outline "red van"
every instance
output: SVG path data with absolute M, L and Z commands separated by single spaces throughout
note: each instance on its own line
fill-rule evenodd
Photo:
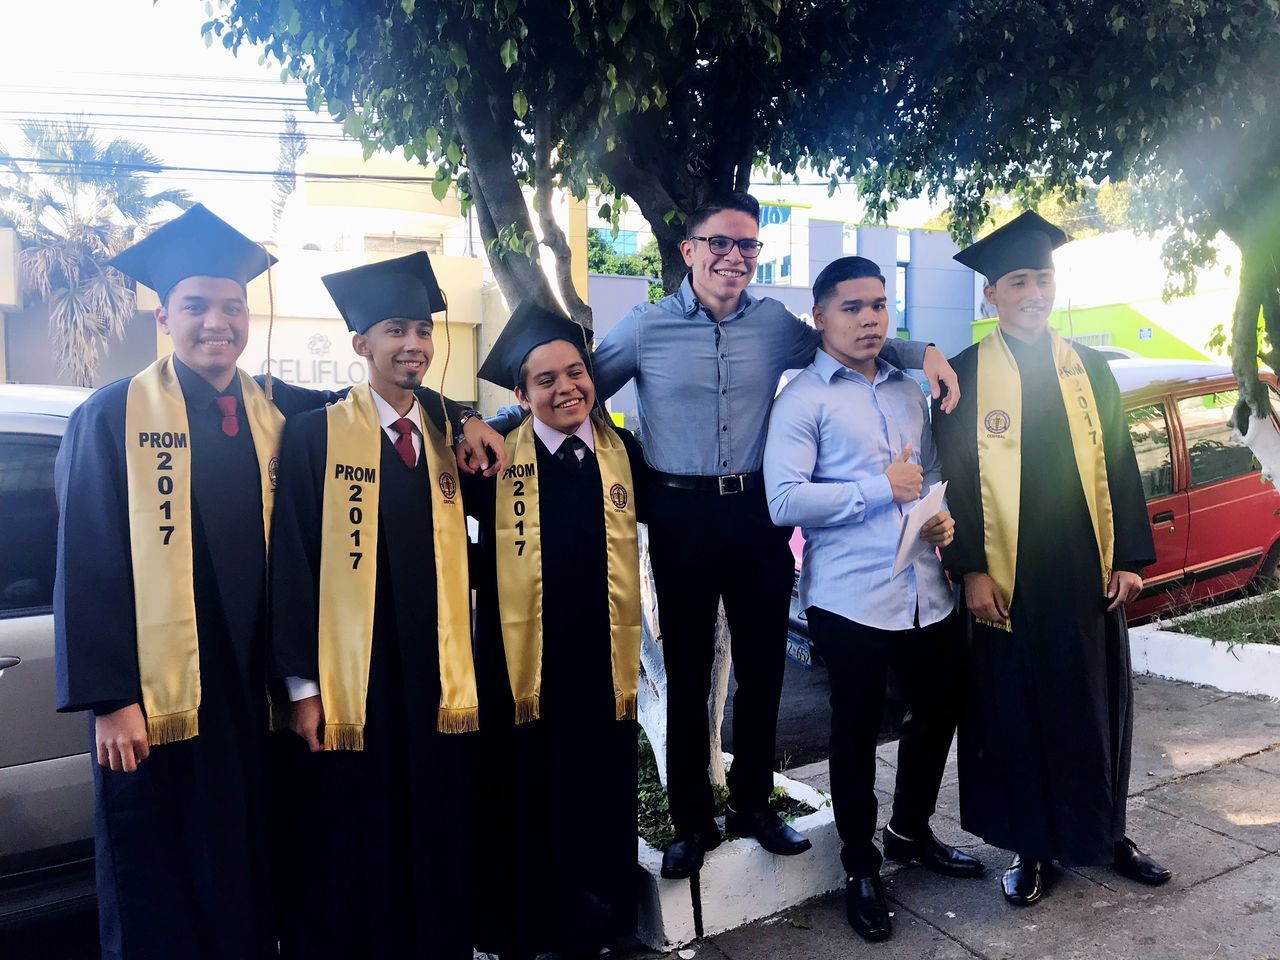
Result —
M 1261 478 L 1259 466 L 1248 448 L 1231 440 L 1230 418 L 1238 398 L 1237 383 L 1228 364 L 1219 362 L 1145 359 L 1111 359 L 1110 366 L 1121 390 L 1157 550 L 1157 562 L 1145 571 L 1145 591 L 1127 609 L 1131 623 L 1255 585 L 1270 586 L 1280 577 L 1280 491 Z M 811 656 L 803 610 L 799 609 L 798 582 L 804 540 L 798 528 L 790 543 L 797 563 L 790 622 L 789 655 L 806 666 Z M 1264 370 L 1263 377 L 1279 410 L 1280 390 L 1274 374 Z

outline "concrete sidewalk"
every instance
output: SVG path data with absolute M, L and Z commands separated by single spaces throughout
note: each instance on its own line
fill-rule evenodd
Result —
M 691 945 L 699 960 L 782 958 L 801 960 L 863 956 L 889 960 L 952 960 L 957 957 L 990 960 L 1108 960 L 1127 957 L 1148 960 L 1280 960 L 1280 706 L 1272 702 L 1181 683 L 1136 677 L 1136 716 L 1128 834 L 1175 873 L 1164 887 L 1148 888 L 1123 879 L 1105 867 L 1054 871 L 1048 896 L 1032 908 L 1014 908 L 1003 901 L 996 882 L 1010 855 L 981 843 L 960 828 L 953 751 L 933 827 L 939 838 L 967 849 L 989 866 L 986 879 L 950 881 L 917 867 L 886 865 L 885 884 L 894 912 L 894 937 L 884 944 L 867 944 L 851 931 L 845 919 L 842 893 L 805 903 L 779 916 Z M 881 826 L 887 818 L 893 789 L 896 743 L 880 748 L 877 790 L 881 803 Z M 829 780 L 825 761 L 790 771 L 788 775 L 826 790 Z

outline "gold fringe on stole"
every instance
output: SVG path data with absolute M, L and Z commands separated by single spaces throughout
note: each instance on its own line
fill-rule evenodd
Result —
M 337 724 L 325 722 L 324 746 L 325 750 L 343 750 L 362 751 L 364 746 L 364 723 L 356 724 L 345 723 Z
M 984 524 L 984 546 L 989 574 L 1001 591 L 1011 612 L 1016 575 L 1021 479 L 1022 396 L 1020 370 L 999 327 L 980 342 L 978 351 L 977 442 L 980 487 Z M 1055 367 L 1069 426 L 1074 456 L 1099 550 L 1104 592 L 1109 582 L 1113 563 L 1114 529 L 1101 420 L 1086 369 L 1071 343 L 1050 327 Z M 1002 624 L 975 618 L 987 626 L 1012 631 L 1012 617 Z
M 125 416 L 125 458 L 132 570 L 134 581 L 136 639 L 143 710 L 148 718 L 148 738 L 153 746 L 197 737 L 201 697 L 198 634 L 194 592 L 190 436 L 184 397 L 171 357 L 166 355 L 135 376 L 128 386 Z M 284 419 L 251 378 L 238 370 L 249 425 L 260 469 L 264 538 L 269 536 L 274 489 L 275 465 Z
M 515 432 L 510 467 L 498 480 L 496 490 L 495 532 L 500 616 L 504 648 L 515 707 L 515 723 L 520 724 L 539 718 L 543 640 L 543 596 L 540 497 L 532 417 Z M 611 664 L 617 719 L 635 718 L 640 656 L 640 617 L 639 564 L 633 481 L 625 446 L 613 429 L 592 414 L 592 426 L 596 457 L 600 470 L 605 524 L 611 640 Z
M 179 713 L 159 716 L 148 716 L 146 721 L 149 746 L 158 746 L 193 738 L 198 735 L 198 708 Z
M 327 408 L 327 446 L 322 514 L 320 595 L 318 645 L 321 698 L 326 713 L 326 749 L 363 749 L 376 591 L 381 443 L 382 430 L 368 382 L 353 387 L 344 401 Z M 436 561 L 437 625 L 441 691 L 437 727 L 443 733 L 467 732 L 478 728 L 478 704 L 472 656 L 465 523 L 453 458 L 446 441 L 418 404 L 424 454 L 432 483 L 433 536 Z M 358 482 L 338 477 L 337 466 L 350 467 Z

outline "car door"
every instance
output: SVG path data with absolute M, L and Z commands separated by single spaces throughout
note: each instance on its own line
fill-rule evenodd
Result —
M 1220 388 L 1177 399 L 1177 412 L 1185 442 L 1188 466 L 1188 500 L 1190 524 L 1185 575 L 1192 600 L 1204 599 L 1242 587 L 1256 570 L 1275 535 L 1280 497 L 1273 485 L 1261 482 L 1259 466 L 1248 448 L 1233 440 L 1230 418 L 1239 396 L 1235 388 Z
M 1179 603 L 1182 598 L 1182 584 L 1189 534 L 1187 494 L 1181 481 L 1180 463 L 1174 456 L 1176 435 L 1171 428 L 1167 397 L 1128 408 L 1126 414 L 1131 440 L 1137 460 L 1156 549 L 1156 562 L 1144 571 L 1145 587 L 1139 598 L 1128 606 L 1127 614 L 1130 621 L 1150 617 Z
M 33 433 L 0 432 L 0 875 L 45 866 L 82 856 L 92 835 L 92 769 L 88 752 L 88 729 L 85 715 L 65 715 L 55 712 L 54 643 L 52 600 L 56 550 L 57 512 L 53 486 L 53 469 L 63 418 L 33 417 Z M 49 433 L 36 432 L 42 421 Z

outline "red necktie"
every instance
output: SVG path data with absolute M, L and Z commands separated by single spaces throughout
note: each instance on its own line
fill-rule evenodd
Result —
M 215 402 L 222 415 L 221 428 L 224 434 L 229 437 L 237 436 L 239 428 L 237 413 L 237 400 L 235 396 L 215 396 Z
M 399 434 L 394 441 L 394 447 L 408 468 L 412 469 L 416 466 L 417 456 L 412 440 L 413 428 L 413 423 L 410 419 L 403 417 L 391 423 L 391 427 Z

